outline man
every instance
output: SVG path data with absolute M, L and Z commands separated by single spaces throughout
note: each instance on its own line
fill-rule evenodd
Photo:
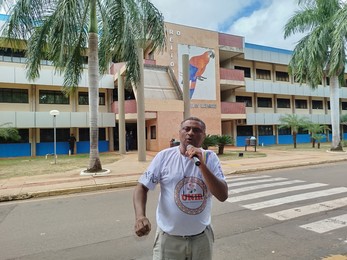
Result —
M 76 140 L 76 138 L 75 138 L 73 133 L 72 132 L 68 140 L 69 144 L 69 151 L 72 156 L 74 153 L 74 148 Z
M 135 189 L 133 198 L 135 213 L 135 233 L 139 236 L 147 235 L 151 230 L 151 224 L 146 215 L 147 192 L 154 189 L 156 184 L 160 184 L 161 192 L 156 213 L 157 229 L 153 253 L 153 259 L 175 259 L 204 260 L 212 259 L 212 246 L 214 239 L 211 225 L 211 214 L 212 194 L 220 201 L 225 201 L 228 196 L 228 188 L 217 156 L 214 152 L 200 148 L 206 135 L 206 127 L 203 121 L 195 117 L 189 117 L 181 123 L 179 133 L 180 145 L 166 149 L 158 153 L 152 161 L 145 173 L 140 177 L 139 182 Z

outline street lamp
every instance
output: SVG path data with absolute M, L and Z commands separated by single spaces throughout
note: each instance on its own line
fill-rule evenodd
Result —
M 56 116 L 60 114 L 61 113 L 57 110 L 51 110 L 50 112 L 50 116 L 51 115 L 53 116 L 53 120 L 54 136 L 54 164 L 56 164 L 56 156 L 57 158 L 56 151 Z

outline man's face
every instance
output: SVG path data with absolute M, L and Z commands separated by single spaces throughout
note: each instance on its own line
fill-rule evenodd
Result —
M 183 123 L 179 132 L 180 140 L 181 145 L 186 148 L 188 144 L 190 144 L 196 147 L 201 147 L 201 145 L 205 137 L 205 132 L 200 122 L 193 120 L 188 120 Z

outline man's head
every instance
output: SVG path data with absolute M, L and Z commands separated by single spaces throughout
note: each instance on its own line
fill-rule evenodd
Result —
M 202 143 L 205 138 L 206 134 L 206 126 L 204 122 L 200 119 L 196 117 L 189 117 L 181 122 L 179 133 L 180 139 L 180 144 L 184 150 L 185 150 L 188 144 L 190 144 L 196 147 L 201 147 Z

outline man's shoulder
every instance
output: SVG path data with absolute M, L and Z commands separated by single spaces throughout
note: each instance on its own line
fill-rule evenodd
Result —
M 168 156 L 178 153 L 179 147 L 177 146 L 174 147 L 166 148 L 158 152 L 156 156 L 159 157 L 167 158 Z

